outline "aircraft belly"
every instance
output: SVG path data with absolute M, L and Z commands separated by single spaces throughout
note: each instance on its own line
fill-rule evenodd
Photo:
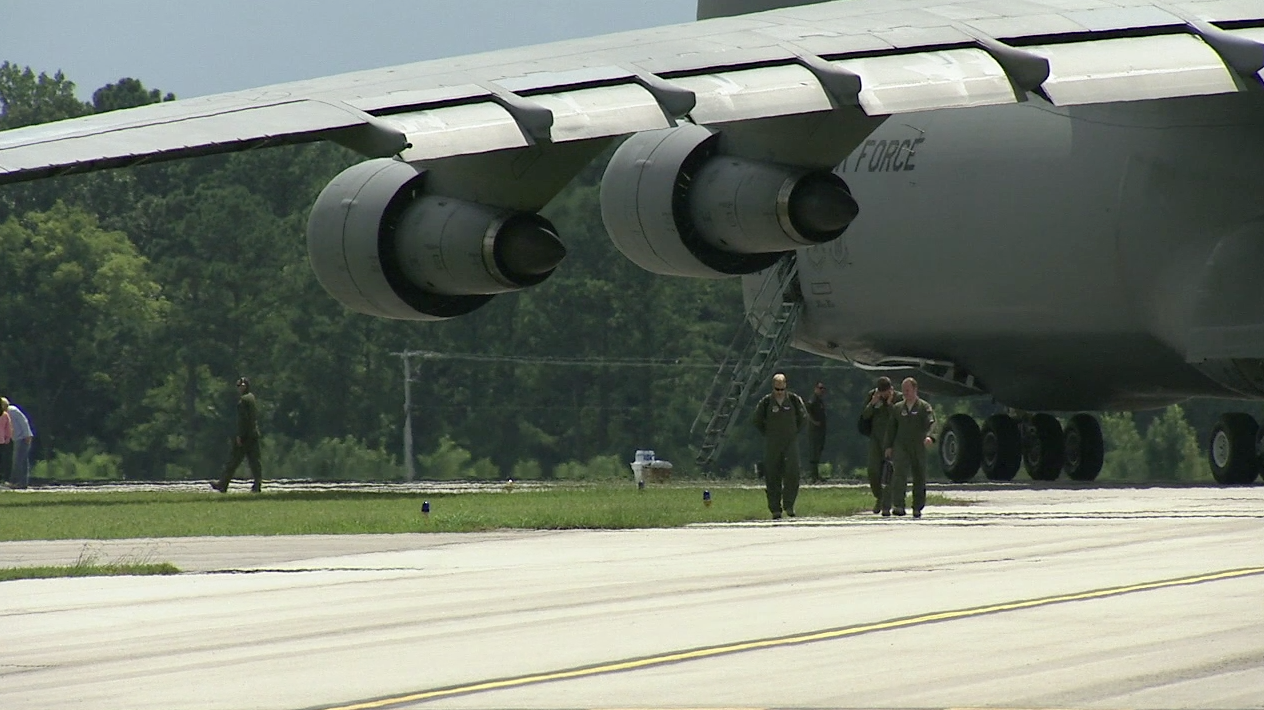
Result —
M 863 146 L 839 170 L 861 206 L 861 214 L 838 242 L 806 250 L 801 276 L 811 318 L 832 310 L 830 319 L 847 331 L 845 344 L 911 355 L 928 336 L 977 337 L 1000 333 L 1040 335 L 1139 329 L 1128 311 L 1112 258 L 1116 216 L 1112 210 L 1119 175 L 1077 167 L 1070 121 L 1064 115 L 1023 107 L 997 108 L 907 115 L 888 122 Z M 1077 194 L 1074 205 L 1057 196 Z M 887 158 L 891 145 L 897 145 L 895 157 Z
M 1215 154 L 1241 142 L 1241 127 L 1209 117 L 1202 126 L 1162 125 L 1166 105 L 1146 104 L 1140 114 L 1159 126 L 1126 126 L 1132 107 L 1075 115 L 1034 102 L 1017 106 L 903 115 L 888 121 L 838 169 L 861 207 L 860 215 L 839 241 L 800 251 L 800 279 L 807 306 L 796 344 L 811 351 L 871 364 L 889 356 L 954 362 L 973 373 L 997 399 L 1013 406 L 1052 410 L 1158 406 L 1190 396 L 1239 396 L 1186 361 L 1187 343 L 1202 278 L 1193 275 L 1225 232 L 1259 209 L 1243 193 L 1259 194 L 1261 178 L 1240 179 L 1237 171 L 1194 185 L 1216 171 Z M 1209 105 L 1177 102 L 1175 114 Z M 1179 177 L 1191 161 L 1200 167 L 1187 179 Z M 1252 308 L 1264 326 L 1264 299 Z M 1252 140 L 1251 162 L 1264 155 Z

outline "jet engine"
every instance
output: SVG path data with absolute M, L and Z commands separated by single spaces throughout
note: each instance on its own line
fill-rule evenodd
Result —
M 601 187 L 602 218 L 617 249 L 640 267 L 657 274 L 707 278 L 719 278 L 756 272 L 772 265 L 785 252 L 831 241 L 840 236 L 860 211 L 845 182 L 834 173 L 756 161 L 720 154 L 720 135 L 695 124 L 633 135 L 617 150 L 607 168 Z
M 318 280 L 330 295 L 354 311 L 374 316 L 405 320 L 433 321 L 464 315 L 486 304 L 495 294 L 514 291 L 539 284 L 549 277 L 566 254 L 552 224 L 539 215 L 498 208 L 425 193 L 426 171 L 394 159 L 377 159 L 355 165 L 337 176 L 320 194 L 311 212 L 307 230 L 309 259 Z

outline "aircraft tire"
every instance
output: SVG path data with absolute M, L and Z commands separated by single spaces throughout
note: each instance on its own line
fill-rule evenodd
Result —
M 1092 415 L 1081 413 L 1073 416 L 1067 423 L 1064 433 L 1064 462 L 1063 471 L 1071 480 L 1085 482 L 1094 480 L 1100 472 L 1104 461 L 1104 440 L 1099 421 Z
M 982 435 L 978 425 L 972 416 L 958 413 L 948 418 L 940 434 L 939 451 L 941 466 L 947 478 L 956 483 L 964 483 L 972 479 L 979 470 L 982 458 Z
M 989 481 L 1011 481 L 1016 475 L 1022 463 L 1022 453 L 1021 432 L 1017 422 L 1007 415 L 997 414 L 987 418 L 982 427 L 981 468 Z
M 1023 462 L 1030 478 L 1039 481 L 1054 481 L 1061 475 L 1065 458 L 1065 447 L 1062 427 L 1056 418 L 1048 414 L 1040 413 L 1032 416 L 1023 440 Z
M 1261 428 L 1251 415 L 1243 413 L 1227 413 L 1222 415 L 1212 432 L 1209 445 L 1209 460 L 1213 476 L 1217 482 L 1223 485 L 1244 485 L 1252 483 L 1260 473 L 1261 464 L 1256 449 L 1256 442 Z

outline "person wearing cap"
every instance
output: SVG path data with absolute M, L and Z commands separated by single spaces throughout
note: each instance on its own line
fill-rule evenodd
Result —
M 826 432 L 826 410 L 825 401 L 826 387 L 823 382 L 817 382 L 811 399 L 806 406 L 808 421 L 809 473 L 812 481 L 817 483 L 821 480 L 819 469 Z
M 0 410 L 9 417 L 11 432 L 10 437 L 13 443 L 12 467 L 10 482 L 11 487 L 17 489 L 27 488 L 29 484 L 31 446 L 33 442 L 34 430 L 24 412 L 6 398 L 0 396 Z
M 764 469 L 768 506 L 773 519 L 781 519 L 783 511 L 790 517 L 796 517 L 794 507 L 799 486 L 799 460 L 798 437 L 807 420 L 807 410 L 800 396 L 787 390 L 787 378 L 780 373 L 773 376 L 773 391 L 762 398 L 755 408 L 753 423 L 765 439 Z
M 251 392 L 249 379 L 243 376 L 235 382 L 240 395 L 237 407 L 237 430 L 232 445 L 230 459 L 218 482 L 211 482 L 210 487 L 224 494 L 232 477 L 244 458 L 247 461 L 253 477 L 252 493 L 261 493 L 262 474 L 260 456 L 260 435 L 258 427 L 258 409 L 255 395 Z
M 866 394 L 865 405 L 861 415 L 861 431 L 867 431 L 868 444 L 867 451 L 867 472 L 871 492 L 875 498 L 873 513 L 878 514 L 883 510 L 883 492 L 882 471 L 886 458 L 884 454 L 886 432 L 891 420 L 891 415 L 895 405 L 895 391 L 889 378 L 885 376 L 878 378 L 875 387 Z
M 926 501 L 926 450 L 934 441 L 936 419 L 931 405 L 918 396 L 918 384 L 914 378 L 908 377 L 902 381 L 903 400 L 895 406 L 890 423 L 885 434 L 886 455 L 892 459 L 894 468 L 891 483 L 884 492 L 883 515 L 889 509 L 891 514 L 901 516 L 905 514 L 906 481 L 911 477 L 913 486 L 912 505 L 914 518 L 920 518 Z

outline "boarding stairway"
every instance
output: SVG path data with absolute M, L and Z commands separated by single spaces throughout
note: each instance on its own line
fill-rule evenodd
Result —
M 784 255 L 773 267 L 767 270 L 764 280 L 717 373 L 702 407 L 691 428 L 691 436 L 700 440 L 696 462 L 703 471 L 711 472 L 728 436 L 737 423 L 737 417 L 750 395 L 774 374 L 775 366 L 789 344 L 803 308 L 803 302 L 798 283 L 798 270 L 795 252 Z

